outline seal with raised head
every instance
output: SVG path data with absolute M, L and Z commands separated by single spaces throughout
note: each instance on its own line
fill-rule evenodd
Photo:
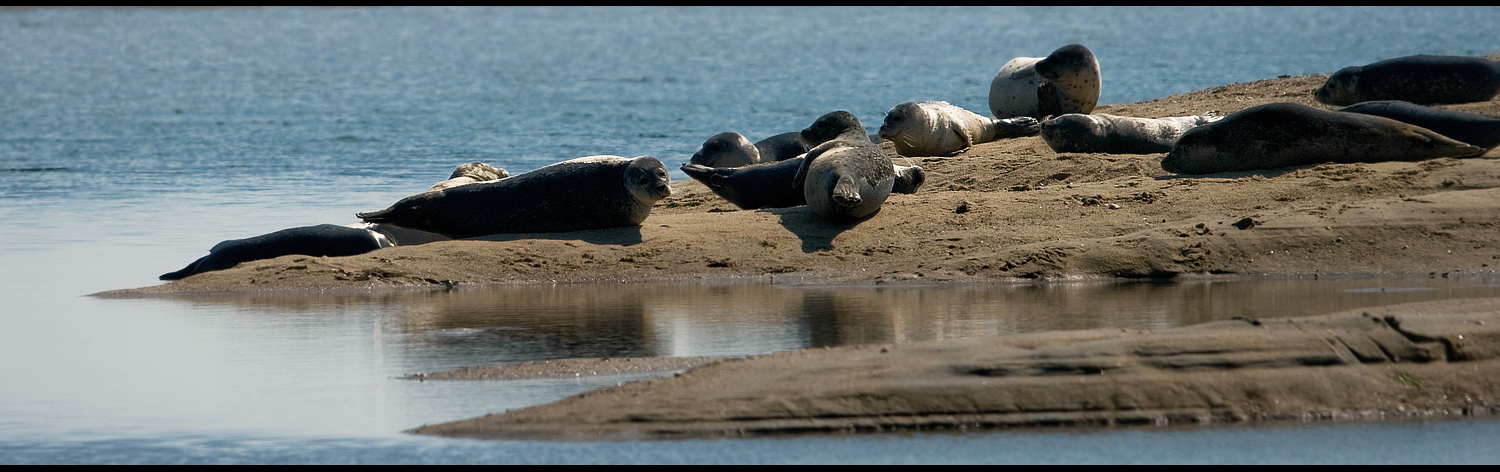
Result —
M 799 157 L 783 161 L 733 168 L 717 168 L 693 164 L 685 164 L 680 168 L 685 174 L 708 187 L 712 192 L 742 209 L 779 208 L 793 207 L 808 204 L 802 189 L 787 185 L 795 176 L 805 158 Z M 898 165 L 894 167 L 895 179 L 891 192 L 913 194 L 925 183 L 925 171 L 919 166 L 903 166 Z
M 1071 113 L 1053 117 L 1041 123 L 1040 137 L 1056 152 L 1089 153 L 1134 154 L 1165 153 L 1170 151 L 1177 138 L 1190 129 L 1214 121 L 1218 117 L 1202 116 L 1183 116 L 1151 119 L 1103 114 L 1081 114 Z
M 1008 138 L 1035 135 L 1041 128 L 1036 119 L 1028 116 L 999 119 L 984 116 L 943 101 L 927 101 L 922 103 L 906 102 L 897 105 L 887 112 L 878 136 L 892 142 L 898 154 L 905 156 L 938 156 L 956 153 L 977 144 Z
M 160 275 L 159 280 L 177 280 L 204 272 L 228 269 L 242 262 L 272 258 L 289 255 L 326 256 L 346 256 L 362 254 L 380 248 L 394 245 L 383 234 L 369 229 L 326 224 L 312 226 L 292 228 L 249 238 L 223 241 L 211 248 L 208 255 L 202 257 L 180 270 Z
M 989 97 L 989 105 L 994 117 L 1001 118 L 1027 116 L 1039 119 L 1069 113 L 1090 114 L 1097 104 L 1102 84 L 1099 65 L 1091 51 L 1078 43 L 1058 48 L 1045 58 L 1017 57 L 1003 65 L 992 81 Z
M 1430 107 L 1402 101 L 1369 101 L 1342 108 L 1337 111 L 1366 114 L 1393 119 L 1432 130 L 1450 138 L 1488 150 L 1500 145 L 1500 119 L 1481 114 Z
M 726 132 L 710 137 L 690 159 L 688 163 L 709 167 L 741 167 L 755 164 L 779 162 L 798 157 L 817 145 L 835 137 L 848 127 L 847 119 L 853 118 L 846 113 L 832 112 L 821 116 L 803 130 L 778 134 L 754 143 L 740 133 Z
M 836 112 L 844 126 L 843 130 L 834 138 L 820 144 L 807 152 L 791 183 L 792 187 L 801 187 L 808 205 L 814 213 L 831 222 L 844 223 L 859 221 L 870 217 L 879 211 L 895 184 L 894 165 L 885 151 L 871 141 L 856 118 L 847 112 Z
M 444 190 L 429 191 L 405 198 L 385 209 L 356 215 L 366 222 L 387 224 L 459 238 L 508 233 L 562 232 L 639 225 L 648 215 L 655 202 L 670 195 L 669 179 L 664 165 L 654 157 L 589 156 L 560 162 L 522 174 L 494 181 L 468 184 Z
M 1481 57 L 1458 56 L 1416 55 L 1383 60 L 1363 66 L 1346 67 L 1332 74 L 1314 94 L 1314 98 L 1321 103 L 1338 106 L 1345 106 L 1366 101 L 1399 100 L 1425 105 L 1432 104 L 1450 104 L 1486 101 L 1500 93 L 1500 62 Z
M 1411 161 L 1449 157 L 1465 157 L 1481 154 L 1483 149 L 1451 139 L 1425 128 L 1378 116 L 1330 111 L 1293 103 L 1273 103 L 1240 110 L 1212 123 L 1196 127 L 1184 133 L 1161 163 L 1163 170 L 1180 174 L 1206 174 L 1327 163 L 1377 162 L 1398 160 Z
M 473 162 L 459 165 L 450 175 L 449 179 L 440 182 L 432 186 L 428 190 L 440 190 L 473 183 L 491 181 L 509 177 L 508 172 L 503 169 L 497 168 L 483 162 Z

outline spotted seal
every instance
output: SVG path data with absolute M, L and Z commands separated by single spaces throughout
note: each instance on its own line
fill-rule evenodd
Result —
M 1369 101 L 1342 108 L 1337 111 L 1379 116 L 1392 119 L 1432 130 L 1450 138 L 1488 150 L 1500 145 L 1500 118 L 1474 113 L 1430 107 L 1402 101 Z
M 1383 60 L 1363 66 L 1346 67 L 1332 74 L 1314 94 L 1314 98 L 1321 103 L 1337 106 L 1345 106 L 1366 101 L 1399 100 L 1423 105 L 1465 103 L 1486 101 L 1500 93 L 1500 62 L 1481 57 L 1459 56 L 1417 55 Z
M 561 162 L 508 178 L 427 192 L 405 198 L 382 210 L 357 214 L 364 222 L 388 224 L 459 238 L 506 233 L 561 232 L 638 225 L 648 216 L 655 202 L 670 195 L 669 179 L 664 165 L 654 157 L 589 156 Z
M 906 102 L 897 105 L 888 111 L 879 132 L 880 137 L 892 142 L 898 154 L 905 156 L 932 156 L 949 155 L 979 144 L 1006 138 L 1035 135 L 1041 128 L 1036 119 L 1028 116 L 1000 119 L 986 117 L 943 101 L 927 101 L 922 103 Z
M 1097 104 L 1102 84 L 1099 64 L 1090 50 L 1080 44 L 1071 44 L 1055 50 L 1045 58 L 1017 57 L 1003 65 L 992 81 L 989 97 L 989 104 L 993 117 L 1004 118 L 1027 116 L 1039 119 L 1069 113 L 1090 114 Z
M 1293 103 L 1273 103 L 1245 109 L 1208 124 L 1196 127 L 1184 133 L 1161 163 L 1163 170 L 1180 174 L 1201 174 L 1275 168 L 1331 162 L 1339 163 L 1402 160 L 1410 161 L 1448 157 L 1464 157 L 1481 154 L 1483 150 L 1417 126 L 1378 116 L 1330 111 Z
M 856 118 L 848 112 L 840 111 L 838 121 L 845 126 L 834 138 L 820 144 L 807 152 L 793 179 L 792 186 L 802 188 L 807 204 L 815 214 L 830 222 L 843 223 L 858 221 L 874 215 L 889 196 L 895 183 L 894 165 L 885 151 L 871 141 Z
M 802 189 L 789 186 L 805 158 L 799 157 L 783 161 L 733 168 L 716 168 L 686 163 L 680 168 L 685 174 L 708 187 L 712 192 L 740 208 L 748 210 L 764 208 L 783 208 L 805 205 L 807 201 Z M 891 192 L 910 194 L 915 194 L 925 181 L 925 171 L 919 166 L 897 166 L 893 168 L 896 178 Z
M 509 176 L 508 172 L 503 169 L 497 168 L 483 162 L 472 162 L 458 166 L 451 174 L 449 178 L 432 186 L 428 190 L 441 190 L 467 184 L 501 179 Z
M 1152 119 L 1102 114 L 1081 114 L 1071 113 L 1053 117 L 1041 123 L 1040 137 L 1056 152 L 1128 154 L 1168 153 L 1179 136 L 1190 129 L 1214 121 L 1219 117 L 1201 116 L 1183 116 Z
M 240 263 L 289 255 L 326 256 L 346 256 L 362 254 L 379 248 L 393 245 L 383 234 L 368 229 L 328 224 L 286 229 L 250 238 L 223 241 L 211 248 L 208 255 L 201 257 L 180 270 L 160 275 L 159 280 L 177 280 L 200 273 L 228 269 Z

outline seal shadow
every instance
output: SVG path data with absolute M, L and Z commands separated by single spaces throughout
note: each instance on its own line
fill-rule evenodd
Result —
M 632 226 L 564 232 L 546 233 L 516 233 L 494 234 L 470 238 L 466 240 L 497 241 L 501 242 L 528 239 L 570 240 L 586 242 L 591 244 L 604 245 L 633 246 L 642 242 L 641 225 Z
M 830 222 L 815 214 L 810 208 L 804 205 L 799 207 L 763 209 L 758 211 L 774 214 L 779 217 L 779 223 L 790 232 L 799 237 L 802 241 L 801 248 L 804 253 L 812 253 L 816 251 L 834 249 L 832 242 L 839 234 L 854 227 L 878 214 L 878 212 L 858 221 L 847 223 L 836 223 Z

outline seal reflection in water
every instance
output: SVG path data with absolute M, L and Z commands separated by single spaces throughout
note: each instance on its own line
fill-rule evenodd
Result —
M 387 224 L 439 234 L 453 238 L 467 238 L 492 234 L 515 233 L 563 232 L 639 225 L 648 215 L 655 202 L 670 195 L 669 179 L 664 165 L 654 157 L 589 156 L 561 162 L 515 176 L 494 181 L 468 184 L 444 190 L 429 191 L 402 199 L 386 209 L 357 215 L 365 222 Z
M 1037 119 L 1025 116 L 1001 119 L 986 117 L 943 101 L 928 101 L 919 103 L 905 102 L 897 105 L 887 112 L 879 132 L 880 137 L 892 142 L 898 154 L 905 156 L 941 156 L 956 153 L 977 144 L 1008 138 L 1035 135 L 1041 129 Z
M 1027 116 L 1039 119 L 1069 113 L 1089 114 L 1096 107 L 1102 84 L 1099 65 L 1094 55 L 1083 45 L 1073 44 L 1057 49 L 1045 58 L 1017 57 L 1004 64 L 993 79 L 989 95 L 989 105 L 994 117 L 1001 118 Z
M 1315 99 L 1324 104 L 1344 106 L 1366 101 L 1398 100 L 1421 104 L 1451 104 L 1487 101 L 1500 93 L 1500 63 L 1482 57 L 1417 55 L 1384 60 L 1364 66 L 1347 67 L 1332 74 L 1314 94 Z
M 1411 161 L 1449 157 L 1463 157 L 1481 154 L 1482 149 L 1452 139 L 1424 128 L 1378 116 L 1330 111 L 1293 103 L 1274 103 L 1248 108 L 1229 115 L 1218 121 L 1191 129 L 1184 133 L 1160 164 L 1165 171 L 1182 174 L 1201 174 L 1275 168 L 1324 163 L 1379 162 L 1396 160 Z
M 852 124 L 834 138 L 808 151 L 791 184 L 794 187 L 801 187 L 808 205 L 814 213 L 831 222 L 844 223 L 862 220 L 876 214 L 896 183 L 893 164 L 885 152 L 872 142 L 852 114 L 840 111 L 846 121 Z

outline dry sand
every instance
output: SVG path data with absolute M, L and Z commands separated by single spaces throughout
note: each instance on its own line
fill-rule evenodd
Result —
M 927 184 L 914 195 L 894 194 L 874 218 L 852 225 L 827 225 L 805 207 L 740 211 L 693 180 L 678 181 L 641 227 L 559 234 L 517 235 L 389 248 L 352 257 L 282 256 L 153 287 L 107 292 L 100 296 L 141 296 L 228 291 L 443 290 L 474 285 L 576 282 L 755 281 L 783 284 L 977 283 L 1043 279 L 1289 276 L 1348 274 L 1493 274 L 1500 257 L 1500 150 L 1469 159 L 1322 165 L 1200 176 L 1173 176 L 1158 166 L 1163 155 L 1057 154 L 1035 136 L 983 144 L 953 156 L 896 159 L 928 170 Z M 717 362 L 671 377 L 596 391 L 547 405 L 419 429 L 417 433 L 489 437 L 681 437 L 817 431 L 851 431 L 1082 424 L 1122 424 L 1491 414 L 1500 384 L 1500 300 L 1435 302 L 1300 319 L 1224 322 L 1151 332 L 1096 330 L 955 341 L 801 351 Z M 1327 76 L 1298 76 L 1224 86 L 1145 102 L 1101 106 L 1095 113 L 1150 117 L 1232 112 L 1273 101 L 1316 105 L 1310 94 Z M 508 368 L 544 375 L 605 368 L 598 362 Z M 1445 107 L 1500 116 L 1499 101 Z

